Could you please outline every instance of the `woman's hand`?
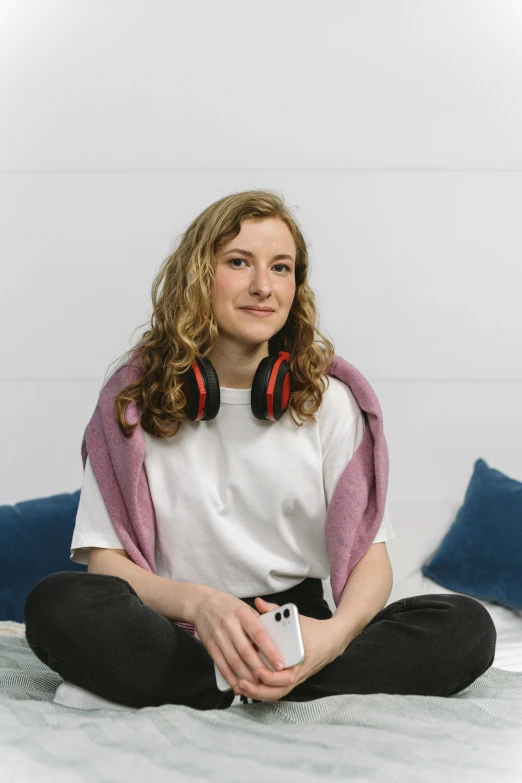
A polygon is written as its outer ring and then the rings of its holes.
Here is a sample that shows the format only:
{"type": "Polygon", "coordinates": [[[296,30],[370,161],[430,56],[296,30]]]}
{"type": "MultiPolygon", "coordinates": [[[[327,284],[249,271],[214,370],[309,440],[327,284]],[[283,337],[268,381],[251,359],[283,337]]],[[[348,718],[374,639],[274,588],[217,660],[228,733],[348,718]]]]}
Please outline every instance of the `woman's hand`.
{"type": "MultiPolygon", "coordinates": [[[[242,679],[234,689],[236,695],[242,694],[252,699],[263,701],[276,701],[284,696],[309,677],[322,669],[337,657],[337,653],[328,636],[324,634],[325,626],[323,621],[312,618],[299,614],[299,618],[305,651],[305,657],[302,663],[282,670],[286,673],[292,673],[292,682],[288,685],[281,686],[276,684],[278,672],[270,672],[265,665],[253,671],[261,682],[256,685],[249,681],[242,679]]],[[[278,604],[268,602],[258,596],[254,601],[261,615],[278,608],[278,604]]]]}
{"type": "Polygon", "coordinates": [[[257,684],[258,678],[253,674],[253,670],[262,670],[271,675],[271,683],[286,687],[292,680],[291,670],[275,671],[271,672],[259,655],[260,650],[276,670],[276,663],[281,657],[271,638],[259,621],[259,612],[247,603],[236,597],[218,590],[212,590],[196,607],[193,619],[200,640],[204,645],[221,673],[232,688],[242,679],[257,684]]]}

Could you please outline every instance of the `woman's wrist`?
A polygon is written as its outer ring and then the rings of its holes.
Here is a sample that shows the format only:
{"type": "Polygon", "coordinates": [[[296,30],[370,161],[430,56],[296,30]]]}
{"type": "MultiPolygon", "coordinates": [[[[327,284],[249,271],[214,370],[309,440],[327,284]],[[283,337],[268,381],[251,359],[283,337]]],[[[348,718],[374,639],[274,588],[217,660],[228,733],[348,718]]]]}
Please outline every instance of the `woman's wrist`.
{"type": "Polygon", "coordinates": [[[200,604],[208,599],[209,595],[216,591],[215,589],[207,585],[200,583],[187,583],[187,586],[190,585],[186,592],[186,596],[184,612],[184,616],[187,622],[194,624],[200,604]]]}

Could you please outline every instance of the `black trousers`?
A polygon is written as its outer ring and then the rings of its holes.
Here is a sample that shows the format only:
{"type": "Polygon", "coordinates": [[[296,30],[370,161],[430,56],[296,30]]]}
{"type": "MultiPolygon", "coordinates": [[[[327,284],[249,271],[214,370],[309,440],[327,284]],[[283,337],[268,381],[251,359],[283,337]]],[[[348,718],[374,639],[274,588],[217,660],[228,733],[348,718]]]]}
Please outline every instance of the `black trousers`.
{"type": "MultiPolygon", "coordinates": [[[[222,692],[217,688],[213,661],[204,644],[142,601],[129,583],[120,577],[96,573],[63,571],[48,575],[37,583],[26,598],[24,609],[27,641],[36,656],[64,679],[108,700],[135,708],[173,704],[186,705],[200,710],[228,708],[235,699],[233,690],[222,692]]],[[[343,654],[289,692],[280,700],[307,701],[333,695],[357,693],[378,693],[450,696],[466,688],[492,665],[496,646],[496,629],[488,610],[474,598],[458,594],[428,594],[401,599],[383,608],[350,643],[343,654]]],[[[302,615],[324,620],[332,616],[320,579],[309,578],[287,591],[260,596],[279,605],[292,601],[302,615]]],[[[254,608],[254,596],[241,599],[254,608]]]]}

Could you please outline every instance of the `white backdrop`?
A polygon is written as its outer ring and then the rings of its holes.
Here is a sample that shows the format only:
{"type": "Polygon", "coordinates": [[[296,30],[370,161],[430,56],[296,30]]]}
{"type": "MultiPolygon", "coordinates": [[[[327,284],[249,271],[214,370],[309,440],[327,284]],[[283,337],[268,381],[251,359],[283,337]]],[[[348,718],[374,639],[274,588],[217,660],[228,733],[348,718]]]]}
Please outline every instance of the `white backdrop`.
{"type": "Polygon", "coordinates": [[[355,365],[370,381],[381,403],[390,457],[389,503],[461,502],[476,459],[522,480],[522,2],[515,0],[349,0],[319,4],[308,0],[220,0],[0,0],[0,123],[1,393],[0,505],[80,489],[82,480],[81,441],[109,365],[133,344],[151,315],[151,281],[179,235],[204,207],[229,193],[257,187],[278,190],[290,205],[309,243],[313,286],[321,315],[320,327],[335,344],[336,353],[355,365]]]}

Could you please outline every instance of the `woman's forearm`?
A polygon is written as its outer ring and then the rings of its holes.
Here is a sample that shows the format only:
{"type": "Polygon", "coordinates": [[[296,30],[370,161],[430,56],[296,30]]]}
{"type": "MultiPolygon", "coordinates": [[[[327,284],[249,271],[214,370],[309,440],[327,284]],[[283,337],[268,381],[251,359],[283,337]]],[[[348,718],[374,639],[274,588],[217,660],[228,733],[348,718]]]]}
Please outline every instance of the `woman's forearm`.
{"type": "Polygon", "coordinates": [[[376,544],[371,544],[367,552],[351,572],[335,612],[332,617],[324,622],[328,629],[332,644],[338,655],[342,654],[349,644],[384,607],[390,595],[393,585],[393,572],[384,541],[376,544]]]}

